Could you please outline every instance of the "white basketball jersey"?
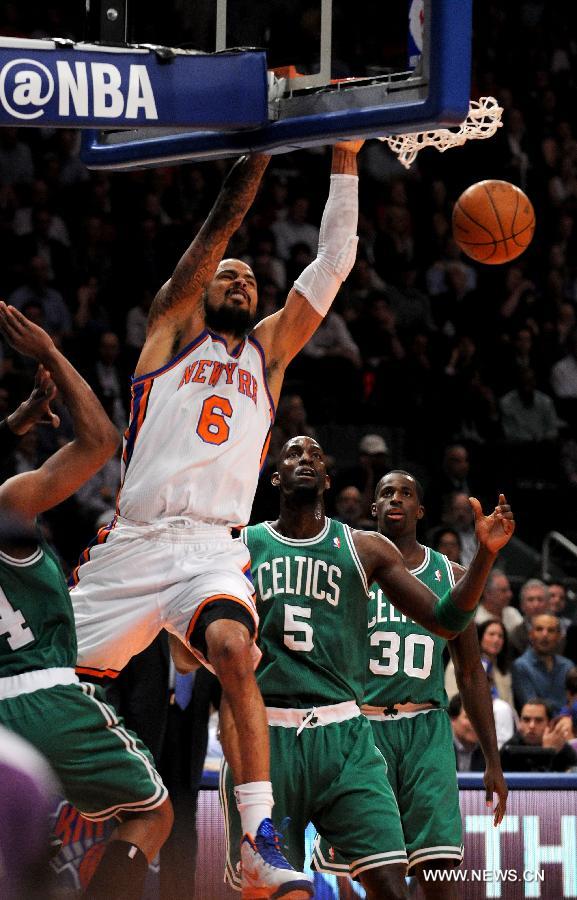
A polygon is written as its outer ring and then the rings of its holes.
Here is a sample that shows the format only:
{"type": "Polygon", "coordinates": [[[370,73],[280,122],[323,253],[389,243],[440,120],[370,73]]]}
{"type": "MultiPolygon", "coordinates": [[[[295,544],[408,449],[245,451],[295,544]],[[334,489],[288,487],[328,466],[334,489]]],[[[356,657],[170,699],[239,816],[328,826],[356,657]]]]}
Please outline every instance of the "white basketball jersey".
{"type": "Polygon", "coordinates": [[[122,482],[118,503],[118,514],[135,522],[153,522],[163,517],[183,516],[233,527],[242,525],[249,519],[260,470],[267,452],[274,415],[274,407],[266,383],[264,353],[254,337],[250,335],[229,355],[224,339],[206,329],[162,369],[133,379],[130,423],[125,435],[122,466],[122,482]]]}

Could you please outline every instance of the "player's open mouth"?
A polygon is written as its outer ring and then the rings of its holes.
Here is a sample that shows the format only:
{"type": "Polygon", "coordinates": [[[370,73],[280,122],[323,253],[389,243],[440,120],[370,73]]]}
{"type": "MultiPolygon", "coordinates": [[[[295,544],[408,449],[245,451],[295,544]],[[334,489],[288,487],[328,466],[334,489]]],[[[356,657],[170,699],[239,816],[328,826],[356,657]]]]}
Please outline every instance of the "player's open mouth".
{"type": "Polygon", "coordinates": [[[404,518],[404,513],[400,510],[391,510],[386,513],[386,519],[399,520],[404,518]]]}
{"type": "Polygon", "coordinates": [[[316,472],[312,469],[307,469],[300,469],[295,473],[297,477],[315,477],[316,472]]]}

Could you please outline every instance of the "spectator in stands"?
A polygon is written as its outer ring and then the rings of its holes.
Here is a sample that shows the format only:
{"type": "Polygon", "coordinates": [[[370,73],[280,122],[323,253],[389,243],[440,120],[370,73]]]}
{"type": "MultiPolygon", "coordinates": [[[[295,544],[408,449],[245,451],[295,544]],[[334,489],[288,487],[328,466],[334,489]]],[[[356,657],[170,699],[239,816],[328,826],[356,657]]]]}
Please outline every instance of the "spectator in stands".
{"type": "Polygon", "coordinates": [[[444,510],[442,517],[443,523],[452,527],[458,532],[461,545],[461,562],[465,567],[469,565],[475,554],[477,546],[474,524],[474,517],[468,494],[456,491],[446,496],[444,510]]]}
{"type": "Polygon", "coordinates": [[[68,245],[60,239],[54,237],[53,220],[52,210],[46,205],[32,206],[31,213],[31,229],[19,238],[17,249],[22,260],[25,261],[39,257],[45,261],[47,268],[47,278],[49,282],[57,285],[59,289],[65,292],[71,286],[74,276],[71,253],[68,245]]]}
{"type": "Polygon", "coordinates": [[[575,420],[575,408],[577,404],[577,328],[570,333],[567,341],[568,353],[554,365],[551,371],[551,384],[554,395],[560,403],[560,414],[569,421],[575,420]]]}
{"type": "Polygon", "coordinates": [[[375,526],[374,520],[370,519],[367,513],[366,504],[363,496],[358,488],[353,485],[349,485],[342,488],[337,495],[335,501],[335,513],[334,518],[356,529],[367,530],[374,530],[375,526]]]}
{"type": "Polygon", "coordinates": [[[536,389],[536,381],[533,369],[525,367],[519,369],[516,378],[516,387],[501,398],[500,402],[501,418],[504,435],[508,440],[520,443],[554,441],[558,435],[558,420],[553,402],[549,396],[536,389]]]}
{"type": "Polygon", "coordinates": [[[304,435],[316,439],[316,432],[313,426],[307,421],[307,412],[301,396],[297,394],[282,394],[279,401],[276,419],[273,428],[267,461],[275,467],[281,449],[288,440],[298,435],[304,435]]]}
{"type": "Polygon", "coordinates": [[[50,272],[48,264],[42,256],[35,256],[28,261],[26,269],[26,283],[11,293],[8,298],[7,302],[28,315],[25,309],[29,303],[33,302],[39,304],[42,310],[43,326],[55,341],[61,341],[70,334],[72,326],[72,318],[69,310],[60,291],[50,285],[50,272]]]}
{"type": "Polygon", "coordinates": [[[111,331],[105,331],[100,337],[97,357],[92,367],[87,370],[86,375],[88,381],[105,407],[115,425],[123,432],[128,423],[127,402],[127,397],[129,386],[129,377],[122,364],[120,342],[117,334],[111,331]]]}
{"type": "Polygon", "coordinates": [[[35,172],[35,164],[29,144],[19,138],[18,128],[10,126],[5,126],[0,129],[0,183],[7,185],[27,184],[32,182],[35,172]]]}
{"type": "Polygon", "coordinates": [[[312,255],[316,254],[319,236],[319,228],[309,220],[310,210],[310,203],[308,197],[303,194],[299,194],[293,200],[288,210],[286,218],[275,222],[271,229],[276,240],[276,247],[278,255],[285,261],[289,260],[292,246],[298,243],[303,243],[307,245],[312,255]]]}
{"type": "Polygon", "coordinates": [[[550,610],[548,590],[545,584],[537,578],[531,578],[521,586],[519,597],[519,607],[524,619],[512,632],[510,636],[510,644],[512,656],[516,657],[522,655],[529,645],[529,633],[533,616],[550,610]]]}
{"type": "Polygon", "coordinates": [[[547,587],[548,599],[548,609],[559,618],[562,636],[565,636],[568,628],[571,624],[571,620],[568,616],[564,615],[566,607],[567,597],[567,589],[565,584],[561,581],[553,581],[548,583],[547,587]]]}
{"type": "Polygon", "coordinates": [[[565,681],[567,673],[574,665],[570,660],[556,653],[560,635],[560,627],[557,617],[549,613],[539,613],[532,618],[529,634],[529,647],[512,665],[513,689],[516,704],[518,711],[531,697],[538,696],[545,698],[556,712],[565,705],[565,681]]]}
{"type": "MultiPolygon", "coordinates": [[[[496,696],[504,701],[512,707],[513,703],[512,676],[509,668],[507,634],[502,622],[497,618],[487,619],[477,626],[481,656],[488,676],[496,696]]],[[[452,660],[450,660],[445,671],[445,689],[449,697],[453,696],[458,690],[452,660]]]]}
{"type": "Polygon", "coordinates": [[[510,605],[513,595],[509,581],[504,571],[495,567],[488,577],[484,591],[482,601],[479,605],[475,618],[476,624],[481,624],[488,619],[495,618],[502,622],[509,637],[517,625],[522,622],[522,615],[516,608],[510,605]]]}
{"type": "Polygon", "coordinates": [[[560,715],[573,715],[577,714],[577,666],[574,666],[567,672],[565,680],[566,696],[566,701],[560,712],[560,715]]]}
{"type": "Polygon", "coordinates": [[[577,754],[568,742],[572,736],[571,720],[568,715],[554,720],[551,706],[546,699],[532,697],[524,703],[520,713],[520,718],[517,732],[501,749],[502,766],[505,771],[547,771],[564,772],[577,766],[577,754]],[[551,754],[524,754],[517,749],[522,747],[533,748],[550,748],[551,754]]]}
{"type": "Polygon", "coordinates": [[[127,349],[129,353],[131,363],[135,364],[145,341],[147,327],[148,315],[153,298],[153,294],[149,289],[143,288],[137,304],[129,309],[126,318],[125,328],[126,332],[125,341],[127,349]]]}
{"type": "Polygon", "coordinates": [[[391,456],[389,448],[384,438],[379,434],[365,434],[360,440],[358,446],[358,461],[356,465],[345,469],[337,477],[335,485],[337,489],[352,485],[356,486],[362,494],[364,507],[368,512],[371,508],[375,489],[378,482],[391,466],[391,456]]]}
{"type": "Polygon", "coordinates": [[[427,515],[433,521],[438,521],[441,517],[445,498],[456,492],[463,493],[468,496],[475,495],[475,489],[471,486],[469,453],[466,447],[457,443],[452,443],[444,447],[440,470],[435,477],[430,492],[431,496],[427,504],[427,515]]]}
{"type": "Polygon", "coordinates": [[[448,709],[453,735],[453,743],[456,760],[456,767],[458,772],[477,771],[484,771],[485,767],[484,759],[476,733],[471,722],[464,709],[460,695],[456,694],[449,701],[448,709]]]}
{"type": "Polygon", "coordinates": [[[444,554],[452,562],[461,564],[461,546],[459,534],[455,529],[447,526],[440,525],[432,529],[429,533],[427,540],[428,545],[439,552],[444,554]]]}

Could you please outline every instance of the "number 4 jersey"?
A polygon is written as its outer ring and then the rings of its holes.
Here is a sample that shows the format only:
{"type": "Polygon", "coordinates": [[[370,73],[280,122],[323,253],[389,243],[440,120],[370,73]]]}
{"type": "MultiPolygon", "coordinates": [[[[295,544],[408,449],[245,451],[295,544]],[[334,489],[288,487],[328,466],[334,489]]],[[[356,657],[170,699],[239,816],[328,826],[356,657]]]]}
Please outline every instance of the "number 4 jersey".
{"type": "MultiPolygon", "coordinates": [[[[369,631],[369,668],[364,700],[365,704],[377,707],[391,707],[395,704],[408,702],[419,703],[432,702],[435,706],[447,707],[447,697],[444,687],[444,671],[443,654],[446,644],[445,639],[435,635],[396,610],[375,583],[370,590],[368,633],[369,631]]],[[[451,562],[443,555],[425,546],[425,557],[421,565],[411,573],[440,597],[455,584],[451,562]]]]}
{"type": "Polygon", "coordinates": [[[0,670],[2,677],[14,676],[26,672],[54,668],[73,668],[76,663],[76,640],[72,607],[63,573],[58,562],[46,545],[42,543],[27,559],[16,559],[0,552],[0,670]]]}
{"type": "Polygon", "coordinates": [[[264,656],[255,675],[267,706],[289,708],[329,705],[353,700],[361,704],[366,667],[366,622],[368,594],[366,577],[354,547],[351,530],[344,524],[327,518],[321,532],[312,539],[298,540],[279,535],[267,522],[244,529],[241,536],[249,548],[260,623],[258,644],[264,656]]]}
{"type": "Polygon", "coordinates": [[[266,383],[263,350],[251,335],[229,354],[224,340],[206,329],[174,359],[162,368],[133,380],[130,424],[125,435],[118,514],[135,522],[148,523],[164,517],[185,516],[230,527],[240,526],[248,521],[261,466],[266,455],[274,413],[273,405],[266,383]]]}

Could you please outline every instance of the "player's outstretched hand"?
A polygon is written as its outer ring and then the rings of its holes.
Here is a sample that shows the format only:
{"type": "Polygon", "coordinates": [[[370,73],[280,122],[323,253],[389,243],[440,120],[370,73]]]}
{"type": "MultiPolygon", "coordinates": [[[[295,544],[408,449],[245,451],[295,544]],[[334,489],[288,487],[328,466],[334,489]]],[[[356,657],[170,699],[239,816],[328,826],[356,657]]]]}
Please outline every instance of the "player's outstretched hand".
{"type": "Polygon", "coordinates": [[[515,530],[515,523],[513,513],[510,506],[507,502],[504,494],[499,494],[499,503],[488,517],[484,515],[479,500],[470,496],[469,501],[474,511],[476,536],[480,546],[494,554],[507,544],[515,530]]]}
{"type": "Polygon", "coordinates": [[[41,423],[50,425],[54,428],[58,428],[60,421],[59,416],[53,412],[50,405],[57,392],[56,386],[52,380],[50,373],[41,363],[36,372],[34,387],[30,395],[8,418],[8,425],[11,431],[18,435],[23,435],[36,425],[41,423]]]}
{"type": "Polygon", "coordinates": [[[7,305],[4,301],[0,301],[0,330],[10,345],[23,355],[32,357],[40,362],[44,361],[54,349],[54,343],[46,331],[32,322],[18,310],[14,307],[7,305]]]}
{"type": "Polygon", "coordinates": [[[486,802],[487,807],[492,809],[494,813],[494,826],[498,826],[506,813],[506,807],[508,795],[508,788],[504,778],[503,773],[500,767],[494,769],[488,766],[484,774],[484,778],[486,802]],[[498,798],[497,804],[493,808],[494,794],[497,794],[498,798]]]}

